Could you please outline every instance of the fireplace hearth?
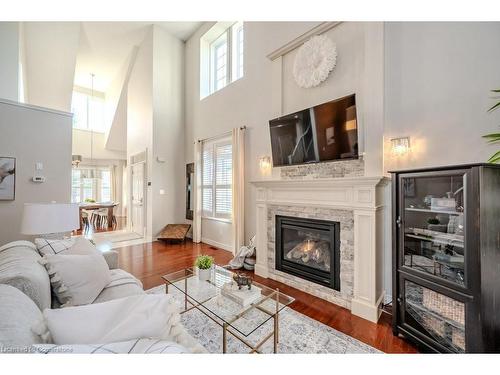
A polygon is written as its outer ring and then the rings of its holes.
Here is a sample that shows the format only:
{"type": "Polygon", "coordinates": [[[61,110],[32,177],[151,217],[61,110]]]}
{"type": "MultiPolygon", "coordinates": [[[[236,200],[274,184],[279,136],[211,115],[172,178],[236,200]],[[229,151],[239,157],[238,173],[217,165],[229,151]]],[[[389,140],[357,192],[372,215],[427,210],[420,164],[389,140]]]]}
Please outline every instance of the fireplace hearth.
{"type": "Polygon", "coordinates": [[[276,266],[277,270],[302,278],[336,290],[340,291],[340,222],[282,216],[276,215],[276,266]]]}

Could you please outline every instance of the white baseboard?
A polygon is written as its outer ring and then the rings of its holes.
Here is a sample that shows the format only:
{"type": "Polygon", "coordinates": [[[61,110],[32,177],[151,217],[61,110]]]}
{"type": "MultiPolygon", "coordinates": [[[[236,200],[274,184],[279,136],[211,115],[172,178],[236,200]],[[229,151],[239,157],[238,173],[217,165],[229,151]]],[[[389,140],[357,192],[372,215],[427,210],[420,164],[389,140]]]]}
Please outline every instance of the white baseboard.
{"type": "Polygon", "coordinates": [[[230,252],[234,253],[233,249],[231,245],[224,244],[204,237],[202,237],[201,242],[230,252]]]}

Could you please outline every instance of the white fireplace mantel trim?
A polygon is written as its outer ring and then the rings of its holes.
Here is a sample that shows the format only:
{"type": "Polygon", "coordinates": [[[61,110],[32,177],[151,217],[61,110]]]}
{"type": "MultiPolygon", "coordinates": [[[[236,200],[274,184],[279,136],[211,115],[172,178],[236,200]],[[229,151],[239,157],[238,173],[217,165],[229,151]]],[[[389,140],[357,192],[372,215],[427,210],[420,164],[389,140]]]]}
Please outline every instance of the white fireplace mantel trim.
{"type": "Polygon", "coordinates": [[[313,206],[349,210],[353,211],[355,236],[354,243],[354,283],[353,298],[351,302],[351,313],[377,323],[381,311],[379,307],[384,297],[382,282],[383,227],[384,208],[383,187],[390,181],[386,177],[348,177],[343,178],[288,180],[264,180],[251,182],[256,188],[256,201],[257,205],[256,216],[257,225],[256,234],[257,261],[255,267],[255,273],[262,277],[273,276],[269,273],[267,260],[268,242],[267,232],[268,224],[267,205],[313,206]]]}

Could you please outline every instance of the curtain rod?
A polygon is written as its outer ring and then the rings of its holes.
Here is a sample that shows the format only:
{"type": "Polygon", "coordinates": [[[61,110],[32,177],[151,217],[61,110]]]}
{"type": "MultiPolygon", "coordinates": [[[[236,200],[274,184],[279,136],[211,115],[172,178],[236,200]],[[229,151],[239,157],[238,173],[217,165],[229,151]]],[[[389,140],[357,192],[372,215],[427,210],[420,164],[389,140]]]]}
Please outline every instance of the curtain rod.
{"type": "MultiPolygon", "coordinates": [[[[232,134],[232,130],[225,132],[216,136],[214,136],[202,139],[199,139],[194,143],[199,142],[207,141],[223,137],[227,135],[228,135],[232,134]]],[[[240,130],[246,130],[247,128],[246,126],[242,126],[241,125],[240,130]]]]}

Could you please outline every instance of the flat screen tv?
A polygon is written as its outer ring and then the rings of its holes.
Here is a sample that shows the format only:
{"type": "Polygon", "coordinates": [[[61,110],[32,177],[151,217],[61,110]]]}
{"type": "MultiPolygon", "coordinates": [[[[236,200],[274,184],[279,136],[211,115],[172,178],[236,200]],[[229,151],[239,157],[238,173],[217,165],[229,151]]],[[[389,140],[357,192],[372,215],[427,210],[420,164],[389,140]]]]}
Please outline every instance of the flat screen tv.
{"type": "Polygon", "coordinates": [[[312,107],[304,110],[280,117],[269,121],[270,127],[272,153],[273,167],[292,165],[358,158],[358,133],[355,94],[348,96],[312,107]]]}

